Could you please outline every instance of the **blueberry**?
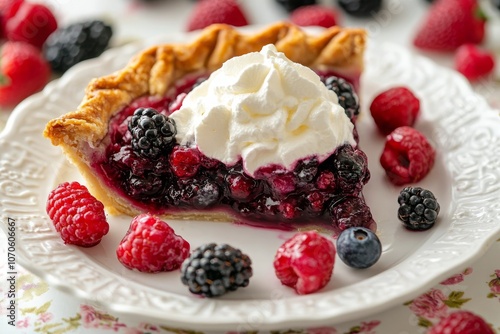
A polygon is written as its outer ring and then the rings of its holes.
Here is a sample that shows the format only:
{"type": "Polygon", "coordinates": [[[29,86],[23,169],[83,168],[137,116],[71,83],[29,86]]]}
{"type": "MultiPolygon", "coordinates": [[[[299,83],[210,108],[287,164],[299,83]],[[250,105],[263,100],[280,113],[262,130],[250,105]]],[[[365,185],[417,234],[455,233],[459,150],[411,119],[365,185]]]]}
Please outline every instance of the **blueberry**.
{"type": "Polygon", "coordinates": [[[339,236],[337,240],[337,252],[341,260],[348,266],[359,269],[364,269],[370,267],[376,263],[380,257],[382,248],[381,243],[376,234],[369,229],[361,227],[352,227],[343,231],[339,236]]]}

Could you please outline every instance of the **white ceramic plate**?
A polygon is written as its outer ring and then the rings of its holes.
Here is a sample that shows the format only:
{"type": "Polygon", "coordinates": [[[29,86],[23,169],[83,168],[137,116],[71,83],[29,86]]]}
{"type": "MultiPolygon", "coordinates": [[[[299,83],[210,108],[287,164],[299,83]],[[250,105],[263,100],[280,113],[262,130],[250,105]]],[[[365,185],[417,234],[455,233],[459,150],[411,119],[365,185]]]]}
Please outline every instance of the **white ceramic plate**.
{"type": "MultiPolygon", "coordinates": [[[[110,217],[111,231],[97,247],[86,249],[64,245],[45,213],[46,195],[62,180],[82,180],[74,167],[67,163],[61,152],[42,137],[42,130],[48,120],[75,108],[83,96],[83,90],[90,78],[108,73],[123,66],[132,55],[149,43],[144,42],[109,51],[99,58],[76,66],[59,80],[51,84],[41,93],[27,100],[16,109],[0,138],[0,199],[3,228],[9,217],[17,221],[17,260],[24,266],[50,283],[90,302],[130,317],[138,317],[175,327],[203,330],[232,330],[243,331],[298,327],[315,327],[363,317],[406,301],[481,256],[500,233],[500,119],[460,76],[394,45],[369,46],[366,62],[366,70],[362,82],[363,116],[359,123],[362,146],[368,155],[372,177],[365,189],[365,196],[379,225],[379,234],[383,244],[383,254],[379,262],[369,270],[352,270],[337,260],[332,281],[327,287],[312,295],[298,296],[290,289],[281,285],[273,273],[272,261],[277,248],[292,233],[221,223],[199,222],[170,222],[175,230],[191,243],[194,248],[206,242],[226,242],[238,247],[250,255],[254,263],[254,275],[249,286],[218,299],[205,299],[192,296],[180,282],[179,272],[147,274],[130,271],[121,266],[114,255],[116,247],[128,227],[129,217],[110,217]],[[412,88],[421,98],[423,114],[415,126],[428,136],[437,149],[437,162],[430,174],[419,185],[434,191],[442,208],[438,224],[427,232],[411,232],[404,229],[397,219],[397,196],[401,188],[390,185],[377,161],[385,139],[376,132],[366,107],[377,92],[397,84],[403,84],[412,88]]],[[[182,41],[185,35],[170,36],[169,41],[182,41]]]]}

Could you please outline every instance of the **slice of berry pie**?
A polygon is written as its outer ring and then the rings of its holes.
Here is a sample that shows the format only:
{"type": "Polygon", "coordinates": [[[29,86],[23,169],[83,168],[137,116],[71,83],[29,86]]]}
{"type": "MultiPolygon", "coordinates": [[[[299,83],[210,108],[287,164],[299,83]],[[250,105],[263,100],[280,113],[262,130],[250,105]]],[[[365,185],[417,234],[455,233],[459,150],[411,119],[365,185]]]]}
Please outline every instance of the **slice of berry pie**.
{"type": "Polygon", "coordinates": [[[298,224],[323,223],[337,232],[351,226],[364,226],[376,230],[376,225],[362,195],[362,187],[370,178],[366,155],[358,148],[355,124],[359,109],[356,93],[363,64],[365,34],[364,30],[333,27],[314,36],[289,23],[277,23],[253,34],[244,34],[227,25],[214,25],[206,29],[190,44],[170,44],[154,46],[137,55],[124,69],[108,76],[95,79],[88,86],[84,100],[77,109],[49,122],[44,133],[55,145],[59,145],[84,176],[92,193],[105,204],[108,212],[133,215],[144,212],[177,218],[235,221],[253,224],[294,228],[298,224]]]}

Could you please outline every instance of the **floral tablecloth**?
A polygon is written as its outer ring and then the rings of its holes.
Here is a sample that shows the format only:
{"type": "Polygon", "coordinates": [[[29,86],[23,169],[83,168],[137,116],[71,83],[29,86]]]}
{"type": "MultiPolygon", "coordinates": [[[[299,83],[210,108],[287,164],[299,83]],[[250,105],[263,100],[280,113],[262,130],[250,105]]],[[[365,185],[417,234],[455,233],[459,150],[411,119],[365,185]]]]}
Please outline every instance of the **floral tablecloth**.
{"type": "MultiPolygon", "coordinates": [[[[356,333],[373,334],[402,334],[425,333],[430,326],[446,315],[459,309],[470,310],[479,314],[500,334],[500,262],[497,257],[500,252],[500,239],[498,239],[481,259],[470,267],[466,267],[416,298],[381,313],[356,321],[338,325],[319,328],[292,328],[285,330],[270,331],[274,334],[352,334],[356,333]]],[[[172,328],[165,324],[132,321],[81,302],[76,298],[51,287],[44,281],[19,267],[16,278],[18,309],[14,327],[8,324],[8,274],[7,262],[6,237],[4,233],[0,233],[0,282],[0,333],[45,333],[49,334],[78,333],[87,333],[91,334],[102,333],[144,334],[177,333],[201,333],[188,329],[172,328]]],[[[257,330],[250,333],[270,333],[257,330]]]]}

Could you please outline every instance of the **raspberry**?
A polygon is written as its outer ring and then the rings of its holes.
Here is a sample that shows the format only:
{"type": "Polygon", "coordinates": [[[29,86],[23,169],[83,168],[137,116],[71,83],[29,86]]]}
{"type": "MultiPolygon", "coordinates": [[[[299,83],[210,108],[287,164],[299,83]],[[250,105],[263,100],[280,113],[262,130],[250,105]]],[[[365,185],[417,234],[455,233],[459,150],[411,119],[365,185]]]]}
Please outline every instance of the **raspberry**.
{"type": "Polygon", "coordinates": [[[400,193],[398,197],[398,202],[400,206],[398,210],[398,217],[409,230],[426,230],[432,227],[436,220],[440,210],[440,206],[432,192],[428,190],[417,187],[405,187],[400,193]]]}
{"type": "Polygon", "coordinates": [[[487,324],[483,318],[469,311],[464,310],[460,310],[452,313],[442,319],[428,331],[428,334],[495,334],[491,326],[487,324]]]}
{"type": "Polygon", "coordinates": [[[184,285],[188,286],[191,293],[208,297],[215,297],[248,285],[253,273],[251,266],[252,262],[250,258],[240,250],[226,244],[220,244],[210,243],[202,246],[194,250],[190,257],[182,263],[181,273],[182,272],[181,280],[184,285]]]}
{"type": "Polygon", "coordinates": [[[227,24],[239,27],[248,25],[248,21],[243,11],[235,0],[200,0],[195,6],[188,20],[187,31],[191,31],[204,28],[212,24],[219,23],[227,24]]]}
{"type": "Polygon", "coordinates": [[[298,294],[308,294],[316,291],[324,287],[330,280],[334,267],[336,251],[333,243],[328,239],[313,231],[298,233],[284,243],[278,250],[273,263],[276,275],[283,285],[289,286],[295,289],[298,294]]]}
{"type": "Polygon", "coordinates": [[[200,166],[200,155],[198,150],[192,148],[177,146],[172,150],[169,160],[174,174],[180,178],[186,178],[193,177],[197,173],[200,166]]]}
{"type": "Polygon", "coordinates": [[[73,244],[84,247],[89,247],[97,245],[108,232],[109,228],[104,211],[104,205],[90,194],[87,188],[77,182],[65,182],[50,192],[47,201],[46,210],[56,229],[60,234],[63,240],[67,244],[73,244]]]}
{"type": "Polygon", "coordinates": [[[417,130],[410,127],[404,126],[396,129],[387,136],[385,146],[379,161],[385,170],[388,177],[391,182],[396,185],[401,185],[420,181],[428,174],[434,164],[436,152],[424,135],[417,130]]]}
{"type": "Polygon", "coordinates": [[[5,22],[5,34],[8,40],[13,41],[19,41],[26,42],[38,48],[41,48],[47,39],[57,28],[57,21],[50,9],[43,4],[26,2],[22,2],[13,13],[10,13],[11,17],[5,22]]]}
{"type": "Polygon", "coordinates": [[[325,6],[317,5],[310,5],[308,6],[303,6],[296,9],[291,13],[290,20],[295,24],[301,26],[319,26],[327,28],[334,26],[337,24],[339,14],[331,8],[325,6]]]}
{"type": "Polygon", "coordinates": [[[383,92],[376,96],[372,102],[370,108],[371,114],[378,128],[385,136],[398,127],[403,126],[413,126],[414,123],[420,112],[420,101],[412,92],[412,91],[405,87],[394,87],[383,92]]]}
{"type": "Polygon", "coordinates": [[[190,249],[190,244],[180,236],[176,234],[168,224],[157,217],[149,214],[142,214],[134,217],[126,234],[118,246],[116,253],[118,259],[125,267],[143,272],[154,272],[171,271],[179,268],[184,260],[188,257],[190,249]]]}
{"type": "Polygon", "coordinates": [[[492,73],[495,66],[495,58],[492,52],[484,50],[473,44],[466,44],[458,48],[454,58],[456,70],[465,76],[469,81],[475,81],[492,73]]]}

